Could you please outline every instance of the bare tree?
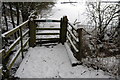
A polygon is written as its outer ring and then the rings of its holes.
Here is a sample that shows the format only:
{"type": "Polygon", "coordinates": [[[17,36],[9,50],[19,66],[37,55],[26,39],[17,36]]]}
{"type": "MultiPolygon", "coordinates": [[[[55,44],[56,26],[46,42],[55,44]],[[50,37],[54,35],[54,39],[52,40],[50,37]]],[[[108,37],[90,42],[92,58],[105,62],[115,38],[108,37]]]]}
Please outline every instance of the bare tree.
{"type": "Polygon", "coordinates": [[[104,41],[103,40],[105,36],[105,34],[107,30],[110,26],[111,22],[112,22],[116,21],[113,19],[118,19],[118,16],[120,16],[120,14],[117,13],[120,12],[119,6],[120,7],[118,4],[110,4],[98,2],[90,2],[88,3],[87,4],[87,13],[89,17],[90,20],[89,20],[91,24],[92,25],[96,28],[93,30],[97,31],[97,37],[98,37],[100,41],[104,41]]]}

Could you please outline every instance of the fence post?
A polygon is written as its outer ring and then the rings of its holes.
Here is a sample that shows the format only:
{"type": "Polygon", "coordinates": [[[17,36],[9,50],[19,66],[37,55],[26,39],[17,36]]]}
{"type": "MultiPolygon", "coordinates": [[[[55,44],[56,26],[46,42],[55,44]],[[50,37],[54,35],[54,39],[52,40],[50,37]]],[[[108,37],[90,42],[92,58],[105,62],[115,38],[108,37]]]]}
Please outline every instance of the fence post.
{"type": "Polygon", "coordinates": [[[36,26],[37,26],[34,21],[34,18],[30,17],[30,19],[28,23],[29,27],[29,34],[30,38],[29,41],[29,45],[30,47],[34,47],[36,44],[36,26]]]}
{"type": "Polygon", "coordinates": [[[62,44],[62,30],[63,26],[62,28],[63,24],[63,18],[61,18],[60,25],[60,41],[62,44]]]}
{"type": "Polygon", "coordinates": [[[64,16],[61,20],[61,32],[60,30],[61,34],[60,32],[61,38],[60,36],[61,42],[63,45],[65,41],[66,43],[66,37],[67,31],[68,21],[67,16],[64,16]]]}
{"type": "Polygon", "coordinates": [[[82,44],[83,46],[82,41],[82,29],[84,28],[80,28],[76,31],[78,31],[78,38],[79,40],[78,45],[79,51],[78,55],[78,59],[81,61],[83,56],[82,49],[82,44]]]}
{"type": "Polygon", "coordinates": [[[23,41],[22,30],[22,26],[20,26],[20,36],[21,44],[21,48],[22,60],[24,58],[23,49],[23,41]]]}

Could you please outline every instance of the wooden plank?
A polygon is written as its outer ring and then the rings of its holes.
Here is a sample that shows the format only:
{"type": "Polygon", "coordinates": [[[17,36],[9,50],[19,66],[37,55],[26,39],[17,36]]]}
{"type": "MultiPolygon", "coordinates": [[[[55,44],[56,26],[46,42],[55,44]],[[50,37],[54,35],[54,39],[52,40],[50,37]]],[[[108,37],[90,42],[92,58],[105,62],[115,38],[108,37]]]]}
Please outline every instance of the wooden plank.
{"type": "Polygon", "coordinates": [[[36,35],[60,35],[60,33],[36,33],[36,35]]]}
{"type": "Polygon", "coordinates": [[[25,30],[27,31],[23,33],[23,37],[25,37],[29,32],[29,30],[25,30]]]}
{"type": "Polygon", "coordinates": [[[23,43],[23,47],[25,47],[29,41],[30,38],[29,38],[23,43]]]}
{"type": "Polygon", "coordinates": [[[77,43],[78,41],[78,40],[74,35],[69,29],[67,29],[69,33],[73,38],[77,43]]]}
{"type": "Polygon", "coordinates": [[[36,28],[36,30],[60,30],[60,28],[36,28]]]}
{"type": "Polygon", "coordinates": [[[78,55],[80,62],[84,56],[84,54],[82,52],[82,32],[83,28],[79,28],[78,31],[79,45],[78,43],[79,47],[79,51],[78,55]]]}
{"type": "Polygon", "coordinates": [[[61,38],[38,38],[40,39],[37,38],[36,40],[59,40],[61,38]]]}
{"type": "Polygon", "coordinates": [[[38,22],[60,22],[60,20],[44,20],[36,19],[33,21],[38,22]]]}
{"type": "Polygon", "coordinates": [[[78,52],[79,52],[79,51],[73,43],[69,36],[67,34],[67,38],[70,43],[75,51],[78,52]]]}
{"type": "Polygon", "coordinates": [[[56,39],[49,41],[51,40],[44,41],[42,41],[36,40],[37,45],[38,44],[42,44],[51,43],[55,43],[61,41],[58,39],[54,40],[56,39]]]}
{"type": "Polygon", "coordinates": [[[33,21],[29,21],[29,31],[30,29],[29,33],[30,31],[29,36],[30,36],[29,45],[30,47],[34,47],[36,44],[36,28],[37,26],[35,22],[33,21]]]}
{"type": "Polygon", "coordinates": [[[61,42],[63,45],[65,41],[66,43],[66,36],[67,32],[68,22],[67,16],[64,16],[62,21],[60,22],[62,23],[61,28],[61,33],[60,31],[61,35],[61,42]]]}

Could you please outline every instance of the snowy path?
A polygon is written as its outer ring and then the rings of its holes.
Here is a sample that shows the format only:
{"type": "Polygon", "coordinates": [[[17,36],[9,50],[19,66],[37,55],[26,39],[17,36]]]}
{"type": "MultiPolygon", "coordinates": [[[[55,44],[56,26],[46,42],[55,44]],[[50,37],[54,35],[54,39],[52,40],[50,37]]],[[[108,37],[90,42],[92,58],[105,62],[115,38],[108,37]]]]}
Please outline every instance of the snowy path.
{"type": "Polygon", "coordinates": [[[76,66],[77,67],[72,67],[69,60],[66,50],[64,46],[65,45],[58,44],[57,45],[45,46],[41,46],[43,47],[38,46],[34,48],[30,48],[19,68],[16,73],[16,76],[22,78],[109,78],[110,76],[104,74],[104,72],[99,70],[97,73],[97,71],[92,69],[93,68],[88,68],[84,66],[80,65],[76,66]]]}

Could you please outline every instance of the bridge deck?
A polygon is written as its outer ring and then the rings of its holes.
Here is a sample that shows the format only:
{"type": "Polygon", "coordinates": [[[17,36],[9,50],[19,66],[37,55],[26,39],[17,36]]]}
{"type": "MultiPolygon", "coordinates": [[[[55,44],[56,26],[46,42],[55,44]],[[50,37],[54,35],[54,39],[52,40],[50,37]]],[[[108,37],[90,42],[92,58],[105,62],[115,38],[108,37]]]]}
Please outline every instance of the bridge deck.
{"type": "Polygon", "coordinates": [[[57,44],[56,45],[44,46],[40,47],[39,45],[37,48],[37,46],[34,48],[30,48],[28,52],[22,62],[20,66],[17,71],[15,76],[22,78],[107,78],[111,76],[109,76],[104,74],[104,72],[99,70],[100,71],[93,70],[92,68],[88,68],[82,65],[77,65],[79,66],[72,67],[70,63],[69,58],[67,54],[67,52],[64,46],[65,45],[57,44]]]}

